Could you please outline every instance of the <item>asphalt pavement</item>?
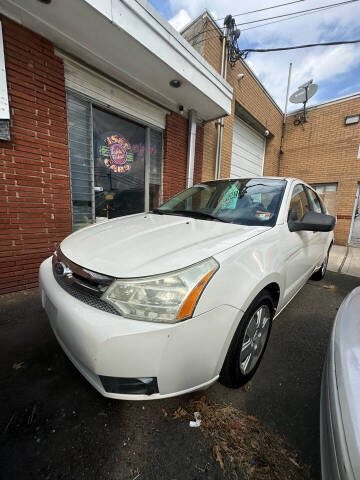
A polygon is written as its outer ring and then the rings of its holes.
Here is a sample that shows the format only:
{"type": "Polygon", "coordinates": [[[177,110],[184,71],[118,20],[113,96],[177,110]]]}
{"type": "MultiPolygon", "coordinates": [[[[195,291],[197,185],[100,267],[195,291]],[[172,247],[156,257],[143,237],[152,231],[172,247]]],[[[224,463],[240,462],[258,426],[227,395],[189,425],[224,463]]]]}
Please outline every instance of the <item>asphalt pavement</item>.
{"type": "MultiPolygon", "coordinates": [[[[39,291],[29,291],[0,297],[0,479],[82,479],[93,480],[214,479],[227,478],[213,458],[211,448],[199,430],[189,428],[187,419],[172,419],[173,412],[180,406],[187,406],[190,400],[199,398],[203,392],[166,400],[150,402],[128,402],[105,399],[77,372],[56,342],[40,304],[39,291]]],[[[311,479],[320,480],[319,433],[319,404],[321,373],[333,321],[340,303],[348,292],[360,284],[360,278],[328,272],[323,282],[309,282],[275,321],[268,346],[261,365],[247,389],[232,390],[216,384],[205,392],[207,400],[223,404],[231,404],[255,416],[271,431],[279,433],[290,447],[298,453],[300,460],[311,467],[311,479]]]]}

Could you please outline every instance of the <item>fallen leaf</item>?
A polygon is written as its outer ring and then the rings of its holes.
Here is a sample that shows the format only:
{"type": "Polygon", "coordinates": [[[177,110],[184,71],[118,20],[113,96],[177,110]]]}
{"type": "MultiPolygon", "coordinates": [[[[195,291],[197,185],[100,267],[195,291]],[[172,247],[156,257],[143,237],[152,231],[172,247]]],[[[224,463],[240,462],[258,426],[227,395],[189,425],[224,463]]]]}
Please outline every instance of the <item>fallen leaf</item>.
{"type": "Polygon", "coordinates": [[[246,384],[241,387],[241,390],[245,392],[247,392],[251,390],[251,384],[250,382],[246,384]]]}
{"type": "Polygon", "coordinates": [[[240,429],[242,428],[242,424],[238,422],[234,423],[229,423],[229,428],[232,429],[240,429]]]}
{"type": "Polygon", "coordinates": [[[15,362],[12,367],[13,369],[18,370],[22,368],[24,366],[24,362],[15,362]]]}
{"type": "Polygon", "coordinates": [[[225,441],[221,441],[219,445],[220,445],[221,449],[225,451],[226,453],[229,450],[228,447],[227,443],[225,441]]]}
{"type": "Polygon", "coordinates": [[[221,452],[219,445],[214,445],[213,450],[214,457],[215,459],[219,464],[222,470],[224,470],[224,464],[221,452]]]}
{"type": "Polygon", "coordinates": [[[185,417],[187,415],[187,411],[181,407],[179,407],[173,414],[173,418],[176,419],[183,417],[185,417]]]}
{"type": "Polygon", "coordinates": [[[291,462],[298,468],[300,468],[300,466],[295,460],[290,457],[289,458],[290,462],[291,462]]]}
{"type": "Polygon", "coordinates": [[[247,417],[248,419],[253,421],[256,422],[259,420],[254,416],[252,415],[248,415],[247,417]]]}

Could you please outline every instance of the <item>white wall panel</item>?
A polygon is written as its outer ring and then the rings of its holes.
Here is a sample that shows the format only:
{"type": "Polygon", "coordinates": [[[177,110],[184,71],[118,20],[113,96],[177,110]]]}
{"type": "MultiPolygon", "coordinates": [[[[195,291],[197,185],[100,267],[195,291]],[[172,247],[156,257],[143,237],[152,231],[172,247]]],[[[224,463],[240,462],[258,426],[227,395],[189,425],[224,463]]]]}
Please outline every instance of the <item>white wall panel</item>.
{"type": "Polygon", "coordinates": [[[231,178],[244,177],[259,176],[263,176],[263,167],[266,141],[265,137],[258,133],[237,117],[234,120],[231,168],[230,174],[231,178]]]}

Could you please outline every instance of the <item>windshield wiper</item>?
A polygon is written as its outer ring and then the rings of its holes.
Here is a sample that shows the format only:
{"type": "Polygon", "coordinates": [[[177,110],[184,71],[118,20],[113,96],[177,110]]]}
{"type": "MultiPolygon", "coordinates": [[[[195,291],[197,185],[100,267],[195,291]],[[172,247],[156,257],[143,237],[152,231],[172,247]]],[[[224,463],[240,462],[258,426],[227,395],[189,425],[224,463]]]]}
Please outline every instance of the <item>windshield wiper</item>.
{"type": "Polygon", "coordinates": [[[225,223],[231,223],[228,221],[220,218],[214,215],[207,213],[199,211],[187,210],[165,210],[157,208],[155,208],[154,210],[153,208],[153,213],[184,216],[190,216],[188,217],[196,216],[204,218],[206,218],[225,223]]]}

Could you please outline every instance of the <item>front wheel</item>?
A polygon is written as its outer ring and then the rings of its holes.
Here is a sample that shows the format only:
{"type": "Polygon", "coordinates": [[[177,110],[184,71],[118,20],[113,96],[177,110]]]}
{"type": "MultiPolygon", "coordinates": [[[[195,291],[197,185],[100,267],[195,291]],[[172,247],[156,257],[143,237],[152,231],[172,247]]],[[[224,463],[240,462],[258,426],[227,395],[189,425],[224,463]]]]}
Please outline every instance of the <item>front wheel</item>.
{"type": "Polygon", "coordinates": [[[264,353],[269,338],[274,312],[274,307],[271,295],[266,290],[257,296],[245,313],[236,331],[226,356],[220,375],[219,381],[224,385],[233,388],[237,388],[249,381],[257,369],[264,353]]]}

